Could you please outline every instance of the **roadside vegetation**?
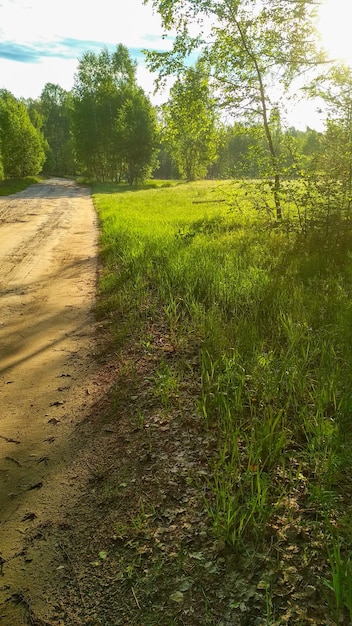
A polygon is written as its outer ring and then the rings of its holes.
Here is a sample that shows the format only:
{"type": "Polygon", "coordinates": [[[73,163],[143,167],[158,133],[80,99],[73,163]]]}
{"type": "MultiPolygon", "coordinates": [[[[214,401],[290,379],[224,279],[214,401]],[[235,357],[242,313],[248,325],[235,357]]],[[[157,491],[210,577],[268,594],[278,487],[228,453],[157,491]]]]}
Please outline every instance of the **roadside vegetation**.
{"type": "MultiPolygon", "coordinates": [[[[99,290],[98,317],[108,326],[112,350],[119,355],[120,373],[117,377],[113,404],[118,419],[119,407],[130,405],[130,415],[143,441],[137,491],[148,473],[143,467],[157,461],[159,473],[165,476],[164,499],[160,497],[160,486],[139,502],[144,511],[137,527],[116,525],[130,560],[137,544],[141,558],[134,562],[135,591],[140,603],[137,624],[307,624],[350,623],[352,616],[351,585],[351,488],[350,483],[352,435],[350,415],[352,403],[351,324],[351,226],[349,220],[327,219],[302,227],[287,203],[286,217],[281,224],[254,209],[247,199],[259,193],[255,182],[206,181],[193,183],[154,181],[132,192],[126,186],[94,185],[94,200],[100,217],[102,270],[99,290]],[[150,605],[151,583],[169,594],[156,595],[150,605]],[[172,476],[173,489],[166,493],[172,476]]],[[[111,493],[120,488],[111,475],[108,482],[111,493]]]]}
{"type": "Polygon", "coordinates": [[[0,181],[0,196],[5,196],[23,191],[25,189],[30,185],[38,183],[41,180],[37,177],[32,177],[28,176],[28,177],[16,179],[9,179],[0,181]]]}

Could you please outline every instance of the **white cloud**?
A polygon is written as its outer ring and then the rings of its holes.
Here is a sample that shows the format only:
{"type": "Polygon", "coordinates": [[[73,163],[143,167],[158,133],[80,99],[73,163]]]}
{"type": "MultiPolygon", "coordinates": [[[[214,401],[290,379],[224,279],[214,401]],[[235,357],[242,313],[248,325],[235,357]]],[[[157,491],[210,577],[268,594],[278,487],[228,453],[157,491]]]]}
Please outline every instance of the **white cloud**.
{"type": "Polygon", "coordinates": [[[122,43],[129,47],[143,47],[148,45],[148,36],[152,35],[159,38],[162,45],[160,17],[152,12],[150,5],[144,6],[141,0],[101,0],[97,3],[89,3],[85,0],[61,0],[55,3],[48,0],[3,0],[0,6],[0,38],[21,43],[49,42],[56,39],[65,38],[104,41],[108,43],[122,43]]]}
{"type": "MultiPolygon", "coordinates": [[[[27,97],[38,98],[46,82],[58,83],[65,89],[72,89],[74,75],[82,52],[93,47],[100,49],[106,44],[113,47],[121,43],[134,51],[144,48],[166,49],[171,45],[162,36],[160,16],[153,13],[150,5],[144,6],[142,0],[101,0],[97,3],[89,3],[85,0],[61,0],[55,3],[48,0],[1,0],[0,5],[0,88],[6,88],[17,97],[27,97]]],[[[138,69],[139,84],[149,92],[153,92],[153,79],[146,67],[142,63],[138,69]]]]}
{"type": "Polygon", "coordinates": [[[46,83],[51,82],[59,85],[68,91],[72,88],[74,74],[77,68],[77,61],[72,59],[44,58],[38,63],[20,63],[11,61],[4,59],[0,59],[0,88],[4,88],[10,91],[14,96],[18,98],[22,97],[35,99],[39,97],[46,83]]]}
{"type": "MultiPolygon", "coordinates": [[[[0,89],[4,88],[8,90],[17,98],[31,98],[35,99],[39,97],[46,83],[50,82],[59,85],[68,91],[72,89],[74,81],[74,75],[77,71],[78,63],[77,59],[43,58],[37,63],[19,63],[0,58],[0,89]]],[[[168,89],[163,93],[154,94],[155,87],[154,82],[156,75],[150,72],[144,64],[139,63],[137,69],[137,81],[155,105],[165,102],[167,98],[168,89]]],[[[170,85],[174,82],[170,79],[170,85]]]]}
{"type": "MultiPolygon", "coordinates": [[[[56,83],[68,90],[72,88],[79,57],[83,51],[91,48],[90,43],[97,42],[98,49],[105,44],[112,46],[122,43],[129,48],[137,50],[143,48],[169,49],[170,45],[169,41],[162,38],[161,20],[159,14],[154,14],[150,5],[145,6],[142,0],[100,0],[96,3],[91,3],[87,0],[62,0],[55,2],[48,0],[0,0],[0,88],[6,88],[17,97],[39,97],[44,85],[48,82],[56,83]]],[[[350,51],[349,25],[351,21],[340,16],[337,24],[336,8],[338,2],[344,16],[351,15],[352,0],[324,0],[325,11],[322,18],[322,23],[325,27],[324,42],[329,37],[336,43],[336,39],[347,42],[347,36],[343,38],[342,25],[344,22],[348,31],[348,47],[350,51]]],[[[153,103],[165,101],[167,94],[152,95],[154,90],[153,77],[142,62],[138,59],[138,82],[152,98],[153,103]]],[[[290,114],[293,123],[302,126],[305,122],[314,125],[316,114],[312,105],[306,103],[295,106],[290,114]]]]}

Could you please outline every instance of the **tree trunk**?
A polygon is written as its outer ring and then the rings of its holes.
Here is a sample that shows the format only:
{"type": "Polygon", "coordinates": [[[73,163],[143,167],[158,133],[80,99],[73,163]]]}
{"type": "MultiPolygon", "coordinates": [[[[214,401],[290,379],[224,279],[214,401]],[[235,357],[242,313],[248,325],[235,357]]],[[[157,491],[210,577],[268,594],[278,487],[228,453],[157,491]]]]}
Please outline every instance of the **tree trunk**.
{"type": "Polygon", "coordinates": [[[240,24],[234,16],[235,22],[241,38],[245,50],[254,65],[257,76],[259,86],[260,98],[262,109],[263,124],[268,145],[272,167],[274,172],[273,199],[274,199],[276,214],[276,219],[281,222],[282,219],[282,210],[280,198],[281,178],[278,166],[278,160],[271,132],[269,122],[266,94],[261,71],[256,54],[251,50],[250,45],[244,33],[240,24]]]}

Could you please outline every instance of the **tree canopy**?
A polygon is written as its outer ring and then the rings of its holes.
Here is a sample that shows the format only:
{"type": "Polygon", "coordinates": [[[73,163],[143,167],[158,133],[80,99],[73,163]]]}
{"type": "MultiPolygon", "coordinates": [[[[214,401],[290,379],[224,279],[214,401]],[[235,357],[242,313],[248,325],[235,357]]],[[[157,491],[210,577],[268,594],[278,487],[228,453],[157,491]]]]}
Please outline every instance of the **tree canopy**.
{"type": "Polygon", "coordinates": [[[24,103],[19,101],[7,90],[0,90],[0,150],[3,174],[7,178],[15,178],[38,174],[41,170],[45,159],[45,141],[38,128],[35,128],[31,121],[26,107],[24,103]]]}
{"type": "Polygon", "coordinates": [[[268,0],[261,2],[254,0],[143,0],[151,3],[161,16],[163,26],[167,31],[177,30],[172,50],[167,52],[148,52],[147,58],[150,69],[159,73],[159,82],[172,73],[178,75],[185,71],[185,64],[195,52],[208,63],[220,106],[239,116],[256,121],[260,120],[264,129],[270,161],[269,175],[274,177],[275,183],[273,187],[277,216],[281,218],[280,197],[280,169],[270,123],[271,108],[280,106],[283,96],[296,76],[322,60],[322,56],[317,51],[315,32],[316,3],[312,0],[268,0]]]}
{"type": "Polygon", "coordinates": [[[132,88],[125,95],[125,99],[118,113],[116,121],[116,134],[117,144],[122,166],[122,171],[125,172],[129,184],[139,182],[147,177],[156,166],[157,138],[157,122],[155,110],[141,88],[132,88]]]}
{"type": "Polygon", "coordinates": [[[74,112],[73,117],[73,130],[78,160],[90,176],[103,180],[119,180],[126,175],[130,182],[138,179],[153,163],[156,123],[152,123],[151,104],[136,82],[136,63],[131,59],[127,48],[120,43],[112,54],[105,48],[100,53],[86,52],[81,58],[75,80],[73,95],[74,112]],[[139,128],[139,134],[135,131],[139,128]]]}
{"type": "Polygon", "coordinates": [[[75,162],[71,132],[73,110],[73,106],[71,93],[65,90],[59,85],[47,82],[41,94],[39,103],[40,109],[43,119],[43,131],[48,144],[48,152],[45,166],[45,170],[56,175],[75,174],[75,162]]]}
{"type": "Polygon", "coordinates": [[[164,137],[174,161],[180,174],[188,180],[202,178],[206,175],[209,165],[217,158],[217,142],[218,136],[215,125],[216,116],[215,111],[215,104],[209,86],[208,74],[204,69],[204,64],[199,62],[195,68],[191,67],[179,78],[171,89],[169,101],[163,108],[164,118],[164,137]]]}

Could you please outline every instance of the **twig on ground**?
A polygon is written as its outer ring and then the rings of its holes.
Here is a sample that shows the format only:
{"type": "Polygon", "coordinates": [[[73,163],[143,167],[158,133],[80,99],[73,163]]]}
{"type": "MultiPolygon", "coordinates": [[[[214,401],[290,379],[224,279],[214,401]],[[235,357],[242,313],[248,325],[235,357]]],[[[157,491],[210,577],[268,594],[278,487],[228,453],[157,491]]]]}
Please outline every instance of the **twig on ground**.
{"type": "Polygon", "coordinates": [[[137,606],[139,610],[141,610],[141,606],[140,605],[137,597],[133,587],[132,588],[132,592],[137,606]]]}
{"type": "Polygon", "coordinates": [[[67,551],[61,542],[59,545],[70,567],[74,577],[76,583],[80,598],[82,606],[85,608],[85,604],[81,588],[80,583],[73,564],[71,559],[67,551]]]}

